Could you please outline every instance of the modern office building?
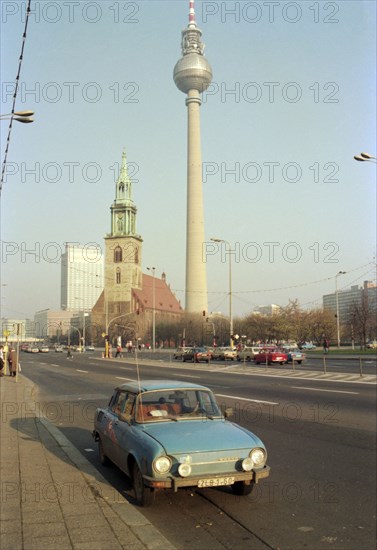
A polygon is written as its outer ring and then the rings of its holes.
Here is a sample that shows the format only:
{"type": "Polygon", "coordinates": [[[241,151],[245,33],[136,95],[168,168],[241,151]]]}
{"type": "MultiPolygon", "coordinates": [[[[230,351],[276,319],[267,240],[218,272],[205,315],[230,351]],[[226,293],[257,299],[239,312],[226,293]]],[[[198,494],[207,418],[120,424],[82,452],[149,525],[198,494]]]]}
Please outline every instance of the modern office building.
{"type": "Polygon", "coordinates": [[[187,209],[186,242],[186,273],[185,306],[186,311],[191,312],[208,311],[208,304],[206,264],[203,260],[203,244],[205,240],[202,183],[201,138],[200,127],[200,111],[201,99],[200,94],[206,90],[212,81],[212,68],[204,56],[204,45],[201,40],[202,31],[196,25],[194,6],[194,0],[190,1],[188,26],[182,31],[182,57],[174,67],[174,81],[179,90],[186,94],[186,103],[188,114],[187,179],[187,209]]]}
{"type": "Polygon", "coordinates": [[[377,285],[374,283],[366,280],[362,286],[354,285],[347,289],[338,290],[338,292],[331,293],[323,296],[323,308],[332,311],[335,315],[337,311],[337,301],[338,299],[339,318],[343,321],[345,321],[351,312],[354,305],[360,306],[363,304],[367,305],[369,312],[377,312],[377,285]]]}
{"type": "Polygon", "coordinates": [[[96,302],[103,289],[103,267],[104,263],[103,256],[100,247],[92,244],[86,246],[82,246],[67,243],[65,252],[62,256],[61,261],[61,309],[71,311],[90,311],[96,302]]]}

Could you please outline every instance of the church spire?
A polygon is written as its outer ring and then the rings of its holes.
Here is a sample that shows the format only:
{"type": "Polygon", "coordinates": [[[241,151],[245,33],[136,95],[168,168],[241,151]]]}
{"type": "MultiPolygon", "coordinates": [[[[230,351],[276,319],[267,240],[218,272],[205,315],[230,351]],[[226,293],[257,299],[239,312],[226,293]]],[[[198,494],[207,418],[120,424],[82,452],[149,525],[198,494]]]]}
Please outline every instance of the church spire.
{"type": "Polygon", "coordinates": [[[120,171],[116,184],[115,200],[111,208],[111,236],[133,236],[140,238],[136,233],[136,219],[137,209],[132,199],[132,183],[128,173],[126,154],[125,150],[123,150],[120,171]]]}
{"type": "Polygon", "coordinates": [[[125,148],[122,154],[122,159],[120,171],[119,176],[116,183],[116,188],[115,203],[121,203],[127,201],[132,202],[132,184],[128,172],[126,153],[125,148]]]}

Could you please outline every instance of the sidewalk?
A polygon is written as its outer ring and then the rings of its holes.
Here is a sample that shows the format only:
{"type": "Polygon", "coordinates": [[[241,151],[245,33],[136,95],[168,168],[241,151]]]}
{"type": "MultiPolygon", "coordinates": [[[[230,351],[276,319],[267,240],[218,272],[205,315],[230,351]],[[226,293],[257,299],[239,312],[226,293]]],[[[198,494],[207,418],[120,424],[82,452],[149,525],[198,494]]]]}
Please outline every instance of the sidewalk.
{"type": "Polygon", "coordinates": [[[33,397],[34,385],[19,373],[17,379],[6,376],[0,378],[1,402],[0,466],[1,493],[0,506],[1,523],[0,546],[2,550],[66,550],[71,549],[112,550],[173,549],[172,545],[137,509],[118,493],[54,425],[38,414],[38,407],[33,397]]]}

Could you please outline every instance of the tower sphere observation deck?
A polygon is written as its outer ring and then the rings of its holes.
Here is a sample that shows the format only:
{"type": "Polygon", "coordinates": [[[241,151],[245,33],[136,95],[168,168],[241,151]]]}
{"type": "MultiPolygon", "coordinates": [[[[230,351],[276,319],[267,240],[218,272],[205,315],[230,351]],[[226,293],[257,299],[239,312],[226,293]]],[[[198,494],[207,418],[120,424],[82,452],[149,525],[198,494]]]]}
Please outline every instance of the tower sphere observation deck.
{"type": "Polygon", "coordinates": [[[178,89],[182,92],[187,94],[191,90],[196,90],[202,93],[208,88],[212,80],[212,70],[210,65],[206,59],[201,54],[195,53],[188,53],[181,58],[177,63],[174,69],[174,81],[178,89]]]}

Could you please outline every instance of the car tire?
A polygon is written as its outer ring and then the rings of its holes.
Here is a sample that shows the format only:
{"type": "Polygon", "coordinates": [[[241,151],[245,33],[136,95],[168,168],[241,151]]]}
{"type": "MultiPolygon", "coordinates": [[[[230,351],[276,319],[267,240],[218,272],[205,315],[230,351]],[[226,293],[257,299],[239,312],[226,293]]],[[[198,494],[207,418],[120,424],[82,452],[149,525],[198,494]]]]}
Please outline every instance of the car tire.
{"type": "Polygon", "coordinates": [[[105,466],[105,467],[110,465],[110,460],[106,455],[104,452],[103,445],[101,439],[99,439],[98,446],[98,450],[99,458],[101,465],[105,466]]]}
{"type": "Polygon", "coordinates": [[[136,501],[138,505],[145,507],[152,505],[153,496],[153,492],[150,488],[145,486],[141,472],[136,462],[135,462],[133,466],[132,477],[135,496],[136,501]]]}
{"type": "Polygon", "coordinates": [[[245,496],[249,495],[253,491],[255,484],[256,483],[252,482],[248,485],[246,485],[244,481],[238,481],[240,482],[235,482],[231,487],[233,493],[239,496],[245,496]]]}
{"type": "Polygon", "coordinates": [[[296,362],[299,364],[301,364],[303,362],[300,360],[296,362]]]}

